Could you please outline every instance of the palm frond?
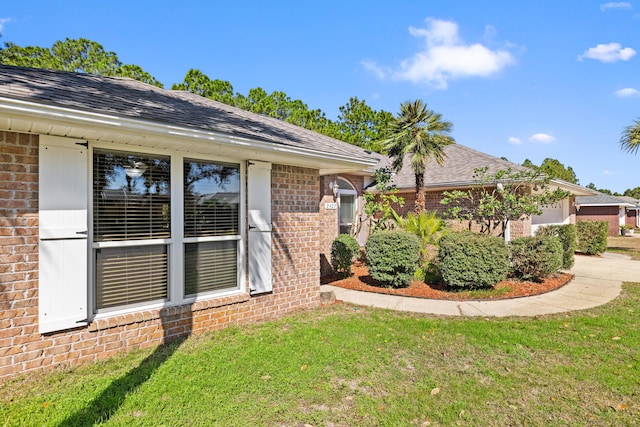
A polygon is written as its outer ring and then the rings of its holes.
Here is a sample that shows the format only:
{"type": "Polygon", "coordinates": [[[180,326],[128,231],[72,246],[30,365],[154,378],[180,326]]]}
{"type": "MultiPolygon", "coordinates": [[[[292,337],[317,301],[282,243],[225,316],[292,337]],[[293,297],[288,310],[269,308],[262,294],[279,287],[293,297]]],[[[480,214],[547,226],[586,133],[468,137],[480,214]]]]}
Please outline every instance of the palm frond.
{"type": "Polygon", "coordinates": [[[634,124],[628,127],[623,131],[620,141],[621,148],[623,151],[635,154],[637,153],[640,146],[640,119],[634,121],[634,124]]]}

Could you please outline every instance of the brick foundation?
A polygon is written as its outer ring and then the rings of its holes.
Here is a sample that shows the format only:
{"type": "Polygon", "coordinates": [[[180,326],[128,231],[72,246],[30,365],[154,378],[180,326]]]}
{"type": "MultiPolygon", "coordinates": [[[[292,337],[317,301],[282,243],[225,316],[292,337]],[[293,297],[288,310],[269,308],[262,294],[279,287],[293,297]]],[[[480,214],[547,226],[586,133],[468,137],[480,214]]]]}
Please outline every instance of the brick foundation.
{"type": "Polygon", "coordinates": [[[319,306],[319,271],[317,262],[320,250],[318,201],[320,197],[320,179],[317,170],[278,165],[272,165],[272,208],[273,238],[272,243],[273,293],[250,298],[248,293],[201,301],[192,304],[138,312],[96,320],[87,327],[41,335],[38,331],[38,136],[0,131],[0,380],[22,373],[106,358],[129,349],[152,347],[176,338],[218,329],[226,326],[254,322],[281,316],[294,310],[313,308],[319,306]]]}

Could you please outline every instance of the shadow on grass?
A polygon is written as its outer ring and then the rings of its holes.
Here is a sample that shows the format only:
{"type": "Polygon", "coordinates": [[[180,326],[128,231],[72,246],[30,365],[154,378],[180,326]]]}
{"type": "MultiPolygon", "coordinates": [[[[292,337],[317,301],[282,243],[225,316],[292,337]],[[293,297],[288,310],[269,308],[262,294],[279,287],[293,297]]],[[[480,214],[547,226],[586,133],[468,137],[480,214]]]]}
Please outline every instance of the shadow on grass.
{"type": "Polygon", "coordinates": [[[132,394],[150,378],[177,350],[192,332],[192,313],[190,309],[183,311],[170,308],[160,310],[160,319],[164,333],[163,344],[159,345],[156,349],[137,366],[122,376],[116,379],[103,391],[84,407],[61,422],[58,426],[63,427],[88,426],[108,421],[118,410],[123,404],[128,396],[132,394]]]}
{"type": "Polygon", "coordinates": [[[134,393],[141,385],[145,383],[160,366],[172,356],[186,338],[184,337],[175,340],[168,344],[160,345],[136,367],[132,369],[124,375],[112,382],[107,388],[84,407],[58,424],[59,427],[88,426],[107,421],[121,407],[128,395],[134,393]]]}

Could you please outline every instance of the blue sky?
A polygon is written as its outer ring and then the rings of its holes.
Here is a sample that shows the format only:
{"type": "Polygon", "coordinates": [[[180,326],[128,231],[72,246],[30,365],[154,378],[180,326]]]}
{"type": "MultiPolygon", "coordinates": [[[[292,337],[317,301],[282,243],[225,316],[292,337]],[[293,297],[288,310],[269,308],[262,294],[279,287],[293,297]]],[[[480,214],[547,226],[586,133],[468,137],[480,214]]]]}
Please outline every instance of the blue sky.
{"type": "Polygon", "coordinates": [[[583,0],[477,1],[360,1],[188,1],[42,1],[22,0],[3,3],[0,7],[1,42],[50,47],[56,40],[84,37],[102,44],[106,50],[115,51],[122,62],[137,64],[160,80],[167,88],[182,80],[189,68],[197,68],[211,77],[230,81],[238,93],[259,86],[268,91],[280,90],[335,119],[339,107],[356,95],[374,108],[397,113],[401,102],[420,98],[454,124],[453,136],[460,144],[519,163],[527,158],[539,165],[545,157],[555,158],[574,169],[582,185],[592,182],[598,187],[620,192],[640,185],[640,155],[625,154],[617,146],[621,131],[640,115],[640,0],[617,2],[583,0]]]}

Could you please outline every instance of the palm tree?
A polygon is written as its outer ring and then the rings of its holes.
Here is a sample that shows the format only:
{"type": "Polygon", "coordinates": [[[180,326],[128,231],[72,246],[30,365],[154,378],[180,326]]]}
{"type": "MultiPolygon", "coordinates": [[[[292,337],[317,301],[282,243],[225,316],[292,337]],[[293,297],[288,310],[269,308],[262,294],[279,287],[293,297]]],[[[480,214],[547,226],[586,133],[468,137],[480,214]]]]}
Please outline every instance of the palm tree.
{"type": "Polygon", "coordinates": [[[393,159],[392,164],[393,169],[397,172],[402,169],[405,156],[409,156],[411,167],[415,175],[415,211],[417,215],[425,209],[424,178],[427,163],[429,159],[435,160],[439,165],[443,164],[445,156],[444,147],[456,142],[449,134],[453,126],[451,122],[442,119],[442,115],[428,109],[426,104],[420,100],[403,102],[397,116],[391,122],[388,129],[388,137],[382,141],[389,156],[393,159]]]}
{"type": "Polygon", "coordinates": [[[623,132],[620,140],[620,144],[623,151],[626,151],[635,154],[640,147],[640,118],[635,120],[633,125],[626,128],[623,132]]]}

